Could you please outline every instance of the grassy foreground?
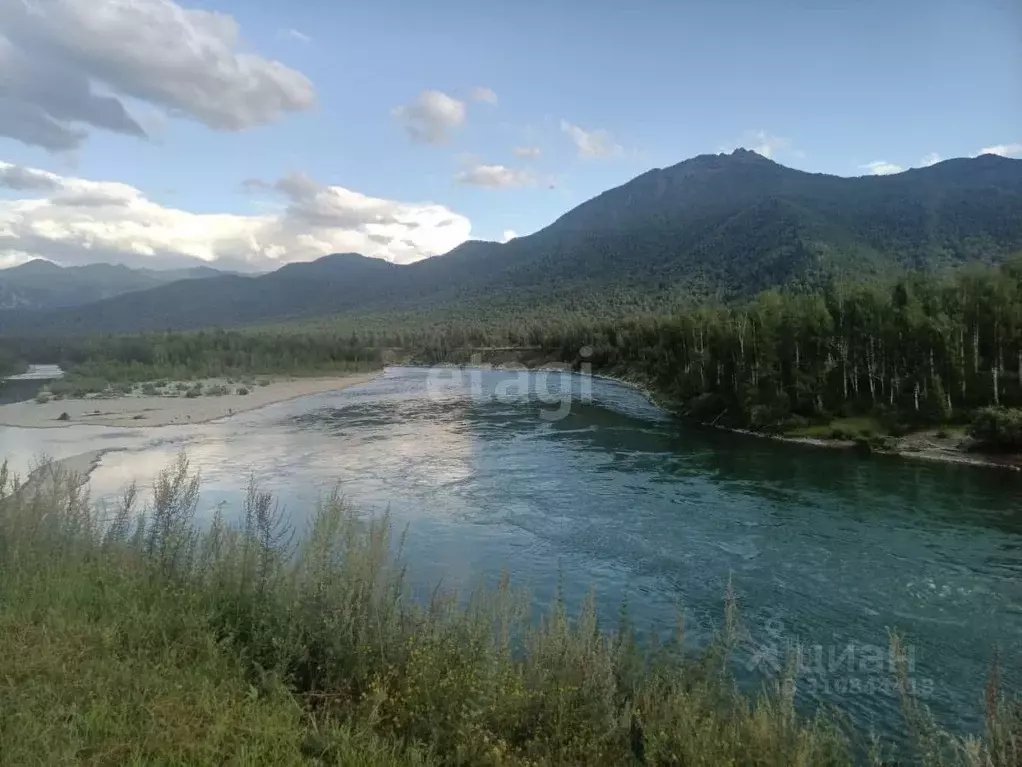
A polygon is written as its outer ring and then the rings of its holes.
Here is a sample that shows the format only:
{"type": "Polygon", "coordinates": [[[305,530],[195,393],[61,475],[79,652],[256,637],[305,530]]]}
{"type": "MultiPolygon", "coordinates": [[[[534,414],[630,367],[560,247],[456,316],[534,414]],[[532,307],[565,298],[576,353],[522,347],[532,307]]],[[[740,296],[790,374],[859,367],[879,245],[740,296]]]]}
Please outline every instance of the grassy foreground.
{"type": "MultiPolygon", "coordinates": [[[[463,599],[438,593],[427,605],[410,600],[400,564],[392,555],[388,519],[362,519],[335,495],[322,503],[308,529],[295,536],[270,498],[251,486],[239,526],[218,517],[200,532],[193,524],[200,484],[184,458],[160,474],[146,503],[130,488],[116,510],[93,507],[80,480],[49,464],[20,484],[0,469],[0,762],[5,764],[672,765],[826,765],[895,763],[893,748],[843,728],[840,717],[805,719],[795,711],[789,684],[751,699],[739,694],[727,669],[738,618],[732,600],[725,600],[723,632],[698,658],[683,654],[681,636],[640,650],[625,619],[612,631],[599,623],[591,600],[571,620],[558,604],[538,626],[528,621],[525,599],[504,584],[463,599]]],[[[988,731],[982,738],[962,739],[936,730],[913,700],[904,700],[909,747],[902,746],[898,764],[1022,765],[1022,731],[1017,704],[1003,698],[993,680],[988,697],[988,731]]]]}

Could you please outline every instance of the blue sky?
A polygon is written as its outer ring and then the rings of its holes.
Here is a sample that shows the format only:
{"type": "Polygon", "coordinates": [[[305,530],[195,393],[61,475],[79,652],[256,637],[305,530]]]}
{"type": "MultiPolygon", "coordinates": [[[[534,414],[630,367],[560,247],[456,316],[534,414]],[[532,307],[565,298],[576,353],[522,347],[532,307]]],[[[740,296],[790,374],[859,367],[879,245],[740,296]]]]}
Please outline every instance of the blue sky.
{"type": "MultiPolygon", "coordinates": [[[[211,126],[209,117],[191,115],[169,96],[149,99],[136,88],[94,75],[95,90],[117,96],[149,137],[87,126],[87,137],[71,151],[57,151],[0,136],[0,161],[69,178],[131,185],[154,205],[197,214],[268,215],[289,203],[271,185],[292,173],[381,200],[437,204],[470,220],[473,238],[501,239],[507,231],[529,234],[587,198],[653,167],[670,165],[697,154],[747,146],[800,169],[845,175],[897,170],[995,147],[1004,154],[1022,154],[1022,4],[1007,0],[960,2],[825,2],[612,3],[601,0],[494,4],[435,0],[431,3],[234,0],[180,0],[178,6],[230,14],[241,32],[236,50],[279,62],[309,79],[316,101],[238,130],[211,126]],[[463,105],[460,119],[453,116],[432,142],[412,140],[405,129],[409,110],[425,92],[437,92],[463,105]],[[477,88],[487,88],[496,99],[480,100],[477,88]],[[242,181],[260,179],[263,193],[242,181]]],[[[170,0],[126,0],[141,5],[173,6],[170,0]]],[[[7,191],[0,199],[24,199],[24,191],[7,191]]],[[[18,25],[7,35],[18,46],[18,25]]]]}

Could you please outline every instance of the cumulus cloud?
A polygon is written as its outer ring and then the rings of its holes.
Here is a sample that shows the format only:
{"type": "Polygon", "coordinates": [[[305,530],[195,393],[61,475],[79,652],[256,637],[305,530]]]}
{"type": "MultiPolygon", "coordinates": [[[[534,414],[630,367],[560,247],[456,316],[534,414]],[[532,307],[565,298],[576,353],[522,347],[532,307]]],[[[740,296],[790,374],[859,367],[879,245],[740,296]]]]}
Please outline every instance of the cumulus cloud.
{"type": "Polygon", "coordinates": [[[141,137],[147,135],[141,122],[129,112],[124,100],[125,96],[159,107],[172,116],[194,119],[216,130],[239,130],[277,120],[286,113],[310,108],[315,98],[313,86],[302,74],[274,61],[241,50],[238,25],[229,14],[186,9],[171,0],[49,0],[42,2],[11,0],[0,4],[0,135],[53,151],[75,149],[87,138],[90,127],[141,137]]]}
{"type": "Polygon", "coordinates": [[[935,152],[931,152],[922,157],[919,163],[920,167],[929,167],[939,162],[943,159],[940,154],[935,152]]]}
{"type": "Polygon", "coordinates": [[[461,184],[494,188],[517,188],[536,185],[536,179],[530,171],[512,169],[502,165],[494,165],[476,164],[456,174],[455,180],[461,184]]]}
{"type": "Polygon", "coordinates": [[[569,138],[575,146],[579,157],[585,159],[608,157],[618,155],[623,152],[623,148],[617,144],[610,133],[603,129],[587,130],[562,119],[560,123],[560,128],[569,138]]]}
{"type": "Polygon", "coordinates": [[[1022,143],[1013,143],[1009,144],[1003,144],[990,146],[982,148],[979,152],[980,155],[985,154],[992,154],[1004,157],[1009,157],[1022,156],[1022,143]]]}
{"type": "Polygon", "coordinates": [[[476,101],[487,103],[496,106],[498,103],[498,98],[496,93],[490,88],[483,86],[475,86],[471,92],[471,98],[476,101]]]}
{"type": "Polygon", "coordinates": [[[537,147],[525,146],[514,147],[514,154],[519,157],[527,159],[533,159],[538,158],[541,154],[541,149],[537,147]]]}
{"type": "Polygon", "coordinates": [[[874,161],[860,166],[861,169],[866,170],[873,175],[889,175],[903,172],[905,170],[902,166],[884,161],[874,161]]]}
{"type": "Polygon", "coordinates": [[[402,123],[409,138],[414,142],[435,145],[446,143],[450,137],[450,133],[464,123],[466,110],[464,103],[442,92],[431,90],[422,92],[412,104],[398,107],[392,112],[402,123]]]}
{"type": "Polygon", "coordinates": [[[271,196],[276,208],[263,215],[201,214],[160,205],[131,185],[69,177],[0,162],[0,186],[23,193],[14,199],[0,198],[0,263],[15,263],[35,256],[70,265],[103,261],[164,268],[202,261],[225,264],[233,268],[268,269],[289,262],[309,260],[334,252],[357,252],[403,264],[446,252],[469,238],[470,220],[441,205],[430,203],[408,203],[367,196],[344,187],[325,185],[303,174],[291,174],[273,182],[250,179],[243,185],[251,192],[271,196]]]}

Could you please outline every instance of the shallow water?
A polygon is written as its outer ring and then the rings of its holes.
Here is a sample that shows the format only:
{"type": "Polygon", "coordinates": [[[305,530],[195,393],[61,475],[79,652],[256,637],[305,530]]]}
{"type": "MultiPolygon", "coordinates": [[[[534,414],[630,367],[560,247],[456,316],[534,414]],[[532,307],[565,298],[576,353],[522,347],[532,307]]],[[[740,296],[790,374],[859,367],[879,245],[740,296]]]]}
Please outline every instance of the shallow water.
{"type": "Polygon", "coordinates": [[[367,385],[279,404],[206,425],[129,430],[87,426],[45,430],[0,429],[0,455],[11,455],[22,468],[40,452],[57,458],[111,446],[92,478],[93,496],[108,499],[133,478],[149,479],[183,449],[204,477],[203,510],[224,502],[236,508],[250,473],[281,499],[297,522],[337,482],[350,500],[375,512],[389,509],[399,528],[409,527],[405,553],[416,585],[470,586],[509,570],[514,583],[530,588],[538,608],[551,602],[559,579],[569,604],[577,604],[592,587],[609,622],[624,600],[634,621],[645,630],[670,631],[681,608],[689,641],[699,645],[723,622],[723,598],[730,578],[738,596],[744,630],[737,671],[748,682],[772,678],[794,642],[803,644],[802,701],[837,703],[862,725],[891,730],[900,724],[887,653],[889,628],[905,635],[912,659],[911,680],[942,723],[964,729],[981,727],[982,693],[997,648],[1009,682],[1016,684],[1022,635],[1022,481],[999,471],[876,458],[683,428],[627,386],[566,377],[575,395],[565,417],[556,419],[558,405],[537,400],[535,389],[556,396],[558,377],[546,382],[530,374],[515,391],[518,373],[394,368],[367,385]]]}

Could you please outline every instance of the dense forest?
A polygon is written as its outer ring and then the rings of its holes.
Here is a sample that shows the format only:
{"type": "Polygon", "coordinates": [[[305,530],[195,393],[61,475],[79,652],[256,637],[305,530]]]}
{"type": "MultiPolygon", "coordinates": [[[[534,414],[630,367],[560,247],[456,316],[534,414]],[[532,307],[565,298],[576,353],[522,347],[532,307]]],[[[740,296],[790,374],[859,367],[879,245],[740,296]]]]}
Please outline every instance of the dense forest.
{"type": "Polygon", "coordinates": [[[743,308],[711,307],[672,316],[626,323],[562,329],[555,337],[537,333],[530,339],[548,347],[557,342],[565,356],[586,344],[593,346],[593,368],[622,371],[648,381],[653,388],[675,402],[699,406],[701,415],[729,413],[731,421],[760,428],[778,423],[792,415],[816,418],[857,413],[892,414],[911,424],[941,423],[985,405],[1022,405],[1022,261],[1013,261],[997,269],[975,267],[945,281],[916,275],[888,285],[833,284],[821,293],[793,294],[767,290],[743,308]]]}
{"type": "Polygon", "coordinates": [[[247,331],[208,331],[60,338],[22,338],[0,339],[0,362],[12,371],[28,361],[57,362],[75,378],[88,378],[114,382],[138,382],[156,379],[186,379],[258,373],[310,374],[343,370],[380,368],[380,350],[366,345],[357,335],[339,333],[320,328],[313,331],[294,329],[247,331]]]}
{"type": "Polygon", "coordinates": [[[768,290],[742,306],[708,305],[672,313],[609,318],[560,306],[524,313],[442,312],[352,316],[313,323],[248,329],[44,339],[2,339],[0,358],[60,362],[76,375],[116,380],[211,376],[251,372],[300,374],[381,366],[385,360],[425,363],[470,362],[474,352],[496,347],[529,350],[528,362],[590,363],[593,372],[610,373],[644,384],[677,410],[705,421],[762,429],[785,428],[854,414],[868,414],[904,428],[964,420],[982,406],[1022,406],[1022,258],[995,268],[976,264],[944,279],[918,274],[885,283],[830,283],[822,291],[768,290]]]}

